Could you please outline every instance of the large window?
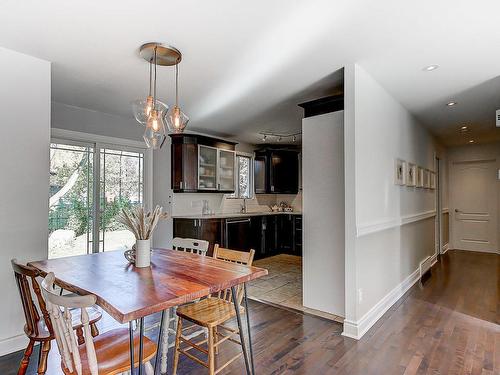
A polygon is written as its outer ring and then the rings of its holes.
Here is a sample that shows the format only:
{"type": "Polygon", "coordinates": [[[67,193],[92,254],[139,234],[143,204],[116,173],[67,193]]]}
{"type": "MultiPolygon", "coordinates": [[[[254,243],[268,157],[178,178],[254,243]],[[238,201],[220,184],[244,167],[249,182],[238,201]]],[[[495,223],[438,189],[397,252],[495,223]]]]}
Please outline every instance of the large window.
{"type": "Polygon", "coordinates": [[[253,194],[253,159],[251,155],[247,154],[236,154],[236,164],[237,172],[236,176],[237,180],[235,192],[233,195],[234,198],[252,198],[253,194]]]}
{"type": "Polygon", "coordinates": [[[135,205],[142,205],[144,201],[144,150],[124,147],[67,141],[55,141],[51,145],[50,154],[49,235],[49,258],[87,254],[93,252],[131,248],[135,241],[133,234],[117,221],[116,217],[123,208],[129,208],[135,205]]]}

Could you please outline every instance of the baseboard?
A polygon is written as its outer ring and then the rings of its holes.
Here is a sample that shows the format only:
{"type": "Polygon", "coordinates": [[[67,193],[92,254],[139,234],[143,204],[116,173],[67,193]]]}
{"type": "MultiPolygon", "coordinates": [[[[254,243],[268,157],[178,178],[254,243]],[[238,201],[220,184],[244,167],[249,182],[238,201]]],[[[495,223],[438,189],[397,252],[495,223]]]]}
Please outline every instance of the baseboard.
{"type": "Polygon", "coordinates": [[[443,245],[441,254],[445,254],[449,249],[449,243],[448,243],[444,245],[443,245]]]}
{"type": "Polygon", "coordinates": [[[26,348],[28,344],[28,340],[25,334],[23,334],[0,340],[0,356],[6,355],[15,352],[22,350],[26,348]]]}
{"type": "MultiPolygon", "coordinates": [[[[346,319],[344,321],[344,330],[342,335],[348,337],[358,340],[392,307],[419,279],[419,267],[409,275],[409,276],[393,289],[374,306],[358,321],[354,321],[346,319]]],[[[437,258],[436,253],[432,257],[432,265],[436,264],[437,258]]]]}

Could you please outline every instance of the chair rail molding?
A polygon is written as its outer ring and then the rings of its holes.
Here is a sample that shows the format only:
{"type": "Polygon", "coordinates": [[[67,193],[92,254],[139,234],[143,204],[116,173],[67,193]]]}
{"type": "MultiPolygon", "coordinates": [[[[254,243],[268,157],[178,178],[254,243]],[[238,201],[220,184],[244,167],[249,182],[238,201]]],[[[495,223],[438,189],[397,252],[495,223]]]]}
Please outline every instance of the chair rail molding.
{"type": "Polygon", "coordinates": [[[375,222],[363,224],[357,226],[357,237],[361,237],[367,235],[412,223],[433,218],[437,215],[435,210],[430,210],[414,214],[404,215],[396,218],[392,218],[375,222]]]}

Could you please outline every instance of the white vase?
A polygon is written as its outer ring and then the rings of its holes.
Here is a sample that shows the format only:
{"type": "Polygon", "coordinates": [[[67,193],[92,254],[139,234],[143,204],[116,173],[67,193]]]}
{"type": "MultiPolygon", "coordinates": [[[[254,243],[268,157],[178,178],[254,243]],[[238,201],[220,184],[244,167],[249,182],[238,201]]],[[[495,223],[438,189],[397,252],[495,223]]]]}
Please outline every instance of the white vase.
{"type": "Polygon", "coordinates": [[[150,241],[149,239],[147,240],[136,240],[135,266],[140,268],[144,267],[148,267],[150,266],[151,256],[151,250],[150,241]]]}

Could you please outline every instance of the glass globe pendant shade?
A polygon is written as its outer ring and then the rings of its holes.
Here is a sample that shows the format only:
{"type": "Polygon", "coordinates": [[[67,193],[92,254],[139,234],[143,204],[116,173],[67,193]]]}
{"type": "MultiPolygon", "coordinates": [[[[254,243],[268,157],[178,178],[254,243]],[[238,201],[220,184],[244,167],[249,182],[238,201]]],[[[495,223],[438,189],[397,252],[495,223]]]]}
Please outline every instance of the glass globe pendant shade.
{"type": "MultiPolygon", "coordinates": [[[[140,124],[146,125],[152,110],[155,108],[153,96],[149,96],[145,99],[141,99],[131,102],[132,110],[135,118],[140,124]]],[[[160,112],[164,113],[168,111],[168,106],[164,103],[156,99],[156,109],[160,112]]]]}
{"type": "Polygon", "coordinates": [[[168,128],[169,132],[174,133],[182,133],[186,127],[189,121],[189,117],[177,106],[172,107],[165,113],[164,118],[168,128]]]}
{"type": "Polygon", "coordinates": [[[162,118],[157,109],[152,109],[148,120],[144,132],[143,138],[148,148],[151,148],[155,150],[161,148],[163,144],[166,137],[164,124],[162,118]]]}

